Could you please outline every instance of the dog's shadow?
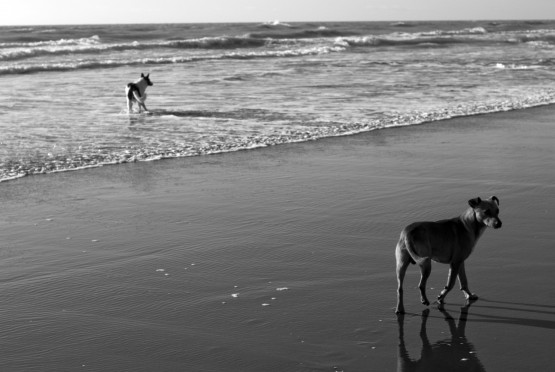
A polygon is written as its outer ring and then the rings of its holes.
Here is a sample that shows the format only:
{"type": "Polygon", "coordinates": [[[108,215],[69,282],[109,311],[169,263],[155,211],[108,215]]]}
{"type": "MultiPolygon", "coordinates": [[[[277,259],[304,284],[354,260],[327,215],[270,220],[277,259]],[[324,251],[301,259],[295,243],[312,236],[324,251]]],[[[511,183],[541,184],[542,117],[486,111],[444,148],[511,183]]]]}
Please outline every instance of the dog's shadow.
{"type": "Polygon", "coordinates": [[[150,111],[140,113],[134,112],[130,115],[130,119],[136,119],[148,117],[172,118],[191,118],[212,119],[233,120],[256,119],[268,122],[298,119],[298,116],[291,116],[285,113],[264,109],[255,109],[239,108],[235,110],[230,110],[226,111],[222,110],[191,110],[169,109],[158,108],[150,111]]]}
{"type": "Polygon", "coordinates": [[[483,309],[506,310],[513,312],[536,314],[534,317],[520,317],[497,315],[478,313],[474,310],[472,315],[479,318],[472,321],[474,322],[493,323],[511,325],[516,325],[549,329],[555,329],[555,321],[548,319],[540,319],[539,316],[544,315],[552,316],[555,315],[555,306],[542,304],[536,304],[512,302],[507,302],[492,300],[480,298],[480,305],[475,308],[483,309]]]}
{"type": "Polygon", "coordinates": [[[128,115],[128,118],[130,126],[135,126],[133,125],[149,122],[158,119],[185,118],[195,118],[204,119],[208,118],[215,119],[234,119],[238,114],[231,112],[223,112],[203,110],[174,110],[156,109],[142,112],[134,112],[128,115]]]}
{"type": "Polygon", "coordinates": [[[156,116],[162,117],[166,116],[170,117],[171,116],[175,117],[204,118],[221,117],[225,117],[226,113],[204,110],[173,110],[157,109],[152,111],[151,110],[151,115],[156,116]]]}
{"type": "MultiPolygon", "coordinates": [[[[128,115],[130,119],[137,120],[148,117],[165,117],[204,118],[225,118],[230,116],[230,113],[224,112],[213,111],[205,110],[175,110],[157,109],[152,110],[144,111],[140,112],[136,110],[133,111],[128,115]]],[[[120,113],[123,114],[124,110],[120,113]]]]}
{"type": "Polygon", "coordinates": [[[422,347],[419,359],[411,359],[405,343],[404,324],[404,315],[398,315],[399,340],[398,355],[398,371],[406,372],[427,371],[486,371],[483,365],[480,361],[472,343],[468,341],[465,334],[468,312],[470,304],[461,308],[460,314],[457,323],[451,315],[442,307],[438,307],[444,317],[450,331],[450,338],[438,341],[432,344],[428,339],[427,330],[427,322],[430,310],[427,309],[423,311],[421,317],[420,338],[422,342],[422,347]]]}

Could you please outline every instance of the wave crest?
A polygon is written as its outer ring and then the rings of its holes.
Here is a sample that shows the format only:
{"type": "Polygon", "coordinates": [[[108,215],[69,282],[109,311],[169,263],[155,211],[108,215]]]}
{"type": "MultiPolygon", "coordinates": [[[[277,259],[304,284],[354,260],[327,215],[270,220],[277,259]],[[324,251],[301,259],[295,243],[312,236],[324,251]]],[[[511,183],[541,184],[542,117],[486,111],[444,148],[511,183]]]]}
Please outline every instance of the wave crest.
{"type": "Polygon", "coordinates": [[[140,42],[136,41],[128,43],[102,44],[96,35],[90,38],[80,39],[25,43],[5,43],[0,46],[0,60],[20,60],[28,58],[44,56],[78,54],[97,54],[103,52],[133,50],[144,50],[162,48],[193,49],[219,49],[252,48],[261,47],[267,44],[266,40],[244,36],[230,37],[226,36],[216,37],[208,37],[193,39],[150,42],[140,42]]]}
{"type": "Polygon", "coordinates": [[[151,64],[154,65],[187,63],[211,60],[244,59],[278,58],[325,54],[343,51],[345,48],[338,45],[333,46],[311,47],[293,49],[275,50],[268,50],[240,52],[230,52],[203,56],[161,57],[152,57],[133,59],[117,60],[113,59],[103,60],[74,61],[55,63],[21,64],[21,63],[5,66],[0,66],[0,75],[17,74],[22,74],[53,71],[67,71],[85,69],[108,68],[151,64]]]}

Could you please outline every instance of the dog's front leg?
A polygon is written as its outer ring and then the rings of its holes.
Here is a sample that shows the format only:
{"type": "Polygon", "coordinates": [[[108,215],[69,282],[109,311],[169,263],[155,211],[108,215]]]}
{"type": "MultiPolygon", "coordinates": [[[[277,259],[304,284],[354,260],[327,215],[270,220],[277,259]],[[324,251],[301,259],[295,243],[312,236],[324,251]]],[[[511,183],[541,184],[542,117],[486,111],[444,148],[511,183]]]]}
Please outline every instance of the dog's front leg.
{"type": "Polygon", "coordinates": [[[445,287],[440,294],[437,299],[437,300],[440,305],[443,304],[444,299],[448,293],[454,286],[456,279],[458,275],[461,263],[459,262],[452,262],[450,266],[447,283],[445,287]]]}
{"type": "Polygon", "coordinates": [[[468,287],[468,283],[466,274],[465,270],[465,266],[464,262],[460,264],[459,271],[458,277],[459,277],[460,286],[461,292],[462,290],[464,294],[466,299],[470,301],[474,301],[478,299],[478,296],[470,292],[469,288],[468,287]]]}
{"type": "Polygon", "coordinates": [[[431,272],[431,259],[427,258],[418,263],[421,271],[421,279],[418,286],[421,296],[421,303],[427,306],[430,304],[428,299],[426,295],[426,284],[431,272]]]}

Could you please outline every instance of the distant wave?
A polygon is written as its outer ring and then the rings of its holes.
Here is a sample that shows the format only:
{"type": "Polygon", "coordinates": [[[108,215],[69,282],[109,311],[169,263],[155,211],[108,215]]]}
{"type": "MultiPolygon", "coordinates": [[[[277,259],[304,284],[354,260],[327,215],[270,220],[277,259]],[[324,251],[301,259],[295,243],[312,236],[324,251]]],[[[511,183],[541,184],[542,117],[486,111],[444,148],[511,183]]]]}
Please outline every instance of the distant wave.
{"type": "Polygon", "coordinates": [[[298,39],[321,38],[331,37],[346,36],[352,36],[359,35],[359,33],[354,31],[340,31],[332,29],[324,28],[316,28],[318,29],[302,30],[298,30],[279,32],[272,31],[266,32],[254,32],[247,35],[251,38],[256,39],[298,39]]]}
{"type": "Polygon", "coordinates": [[[454,35],[482,35],[488,33],[486,29],[482,27],[476,27],[472,28],[466,28],[459,30],[449,30],[425,32],[420,33],[421,35],[426,36],[431,36],[454,35]]]}
{"type": "Polygon", "coordinates": [[[404,21],[397,21],[399,22],[394,22],[390,23],[390,26],[397,27],[415,27],[416,25],[412,23],[402,22],[404,21]]]}
{"type": "Polygon", "coordinates": [[[539,69],[543,67],[543,66],[539,64],[537,65],[533,65],[513,64],[515,63],[508,64],[498,63],[494,66],[498,69],[515,70],[528,70],[539,69]]]}
{"type": "Polygon", "coordinates": [[[5,60],[20,60],[33,57],[58,55],[79,54],[97,54],[101,52],[112,51],[139,50],[162,48],[193,49],[228,49],[262,47],[268,42],[264,39],[252,38],[245,36],[232,37],[222,36],[220,37],[208,37],[195,39],[149,42],[138,42],[107,44],[100,43],[99,37],[94,37],[82,39],[64,40],[23,43],[6,43],[0,44],[0,61],[5,60]]]}
{"type": "Polygon", "coordinates": [[[69,39],[65,39],[41,41],[23,42],[25,41],[0,43],[0,48],[29,48],[36,47],[53,46],[76,45],[85,45],[98,44],[100,40],[99,35],[95,35],[87,38],[69,39]]]}
{"type": "Polygon", "coordinates": [[[555,30],[512,31],[506,32],[489,32],[481,27],[458,30],[442,31],[434,31],[411,33],[396,33],[381,35],[373,35],[353,37],[339,37],[335,40],[337,44],[359,47],[384,46],[412,46],[426,44],[432,46],[455,44],[473,44],[506,43],[512,44],[519,43],[535,43],[534,45],[543,47],[555,44],[555,30]]]}
{"type": "Polygon", "coordinates": [[[0,66],[0,75],[17,74],[22,74],[53,71],[67,71],[84,69],[111,68],[126,66],[153,64],[176,64],[210,60],[274,58],[293,57],[324,54],[343,51],[345,47],[337,46],[322,47],[311,47],[295,49],[275,50],[265,50],[254,52],[231,52],[198,57],[162,57],[158,58],[154,57],[134,59],[114,60],[112,59],[104,60],[77,61],[54,63],[26,64],[19,63],[7,66],[0,66]]]}
{"type": "Polygon", "coordinates": [[[292,27],[291,25],[287,23],[281,22],[278,20],[273,20],[275,21],[271,21],[265,22],[259,25],[259,27],[271,28],[280,27],[292,27]]]}

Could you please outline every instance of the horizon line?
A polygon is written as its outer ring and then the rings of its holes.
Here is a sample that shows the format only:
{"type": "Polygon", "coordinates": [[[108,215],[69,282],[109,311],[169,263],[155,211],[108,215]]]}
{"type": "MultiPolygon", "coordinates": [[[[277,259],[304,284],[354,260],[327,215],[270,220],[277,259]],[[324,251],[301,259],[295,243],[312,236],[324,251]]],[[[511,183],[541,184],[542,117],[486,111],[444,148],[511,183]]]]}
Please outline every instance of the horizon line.
{"type": "Polygon", "coordinates": [[[31,27],[54,26],[91,26],[114,25],[144,25],[181,24],[270,24],[276,22],[280,24],[318,23],[377,23],[398,22],[402,23],[419,22],[513,22],[517,21],[536,22],[555,21],[554,19],[530,18],[523,18],[519,19],[511,18],[501,18],[495,19],[486,18],[482,19],[401,19],[379,20],[322,20],[300,21],[285,21],[277,20],[255,21],[212,21],[190,22],[127,22],[107,22],[75,23],[61,23],[13,24],[0,24],[0,27],[31,27]]]}

